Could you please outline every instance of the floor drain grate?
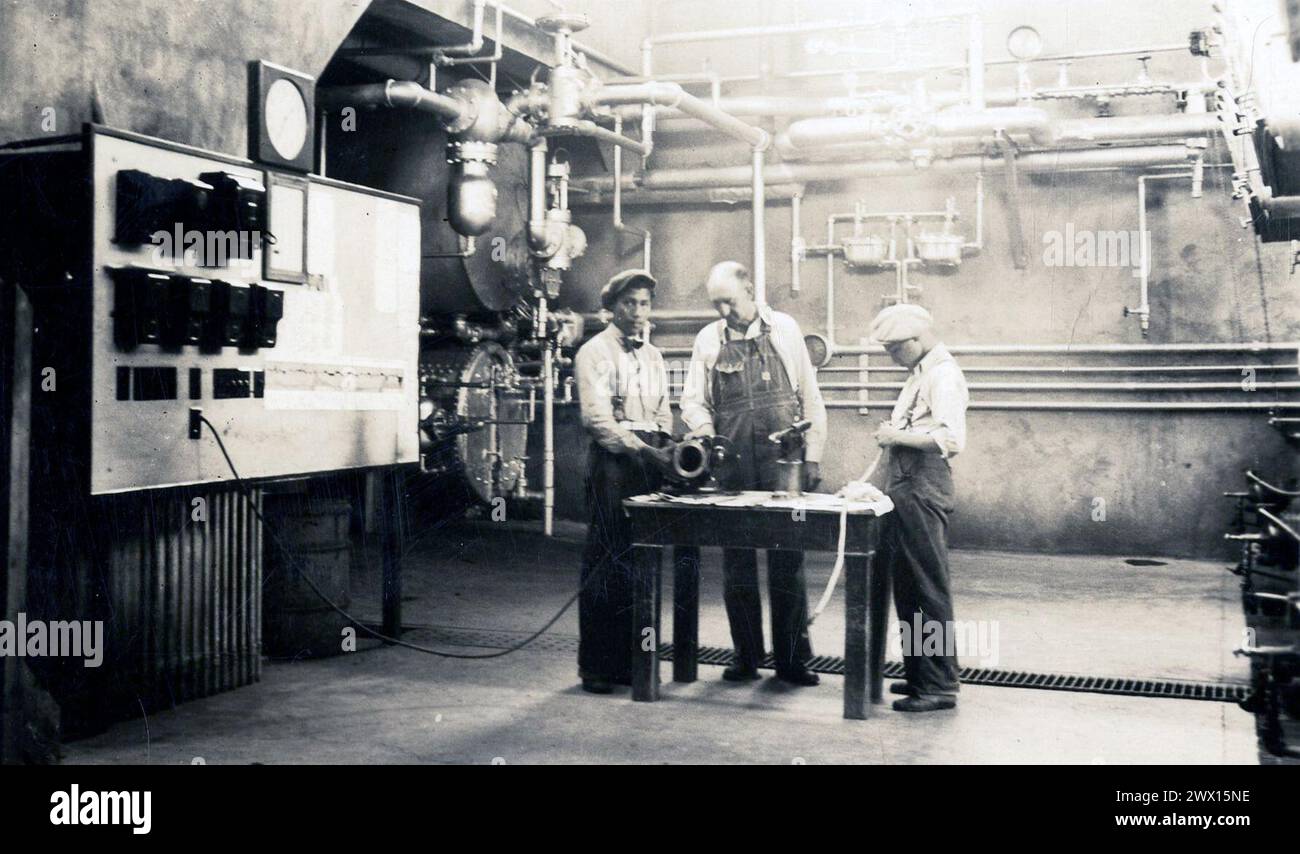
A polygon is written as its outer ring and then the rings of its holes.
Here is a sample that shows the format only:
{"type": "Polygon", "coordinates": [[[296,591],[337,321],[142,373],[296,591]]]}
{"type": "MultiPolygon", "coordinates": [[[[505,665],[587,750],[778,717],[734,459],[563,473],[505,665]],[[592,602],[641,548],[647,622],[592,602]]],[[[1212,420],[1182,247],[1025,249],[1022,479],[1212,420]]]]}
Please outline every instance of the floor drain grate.
{"type": "MultiPolygon", "coordinates": [[[[1101,677],[964,667],[959,672],[963,684],[1143,697],[1152,697],[1234,703],[1243,700],[1249,692],[1249,687],[1243,684],[1101,677]]],[[[501,630],[486,630],[456,627],[408,625],[404,627],[408,636],[418,635],[427,643],[500,649],[510,647],[526,637],[526,633],[501,630]]],[[[577,654],[578,638],[565,635],[545,635],[530,643],[529,648],[552,652],[577,654]]],[[[706,646],[699,649],[697,659],[701,665],[726,666],[732,662],[732,649],[706,646]]],[[[820,674],[844,675],[844,661],[840,656],[816,656],[808,662],[809,669],[820,674]]],[[[884,672],[885,679],[895,679],[903,677],[902,663],[887,661],[884,672]]],[[[660,651],[660,660],[673,660],[673,646],[666,643],[660,651]]],[[[759,666],[764,669],[775,669],[770,653],[759,666]]]]}

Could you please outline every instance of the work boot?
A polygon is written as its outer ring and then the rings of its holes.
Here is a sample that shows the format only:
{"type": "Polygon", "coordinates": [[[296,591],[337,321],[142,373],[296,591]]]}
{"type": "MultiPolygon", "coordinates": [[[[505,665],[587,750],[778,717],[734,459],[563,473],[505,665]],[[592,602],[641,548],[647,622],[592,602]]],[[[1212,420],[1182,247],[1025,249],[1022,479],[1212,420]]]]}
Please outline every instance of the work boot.
{"type": "Polygon", "coordinates": [[[956,699],[948,696],[926,696],[914,695],[894,701],[892,707],[895,711],[906,712],[927,712],[951,709],[956,709],[956,699]]]}
{"type": "Polygon", "coordinates": [[[605,679],[597,678],[582,678],[582,690],[595,694],[602,694],[606,695],[612,693],[613,689],[610,681],[605,679]]]}
{"type": "Polygon", "coordinates": [[[723,680],[731,682],[742,682],[755,681],[761,678],[756,668],[742,666],[733,664],[724,669],[722,676],[723,680]]]}
{"type": "Polygon", "coordinates": [[[905,681],[893,681],[889,687],[889,693],[907,696],[912,696],[917,692],[905,681]]]}
{"type": "Polygon", "coordinates": [[[776,677],[782,681],[795,686],[804,687],[809,687],[818,685],[820,680],[818,675],[806,669],[800,669],[787,672],[779,672],[776,677]]]}

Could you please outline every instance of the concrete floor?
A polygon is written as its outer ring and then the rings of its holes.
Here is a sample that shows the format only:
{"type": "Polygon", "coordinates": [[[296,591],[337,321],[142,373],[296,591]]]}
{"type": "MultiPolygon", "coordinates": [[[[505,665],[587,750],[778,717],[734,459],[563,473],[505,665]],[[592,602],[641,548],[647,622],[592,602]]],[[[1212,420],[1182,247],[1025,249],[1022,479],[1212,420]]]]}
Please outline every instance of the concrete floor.
{"type": "MultiPolygon", "coordinates": [[[[1232,704],[973,686],[964,686],[958,711],[916,716],[876,706],[871,720],[857,723],[841,719],[842,678],[826,677],[817,689],[791,689],[771,679],[740,687],[720,682],[720,668],[704,666],[697,684],[665,683],[659,705],[633,704],[627,689],[603,698],[579,690],[573,654],[533,647],[488,661],[448,660],[362,641],[360,651],[330,659],[267,664],[262,683],[113,727],[106,733],[67,745],[67,763],[189,763],[199,756],[207,763],[554,763],[587,762],[684,763],[1255,763],[1253,718],[1232,704]]],[[[953,555],[957,618],[998,622],[997,667],[1108,676],[1242,682],[1247,668],[1230,654],[1243,626],[1234,581],[1218,564],[1178,560],[1156,567],[1130,566],[1121,559],[968,552],[953,555]]],[[[511,525],[481,523],[423,530],[407,544],[404,619],[407,624],[521,631],[537,628],[573,593],[581,531],[565,526],[553,542],[511,525]]],[[[701,644],[729,647],[717,554],[704,567],[701,644]]],[[[378,561],[363,552],[354,579],[354,612],[367,618],[378,615],[378,561]]],[[[842,652],[842,600],[837,598],[814,627],[814,650],[827,655],[842,652]]],[[[818,555],[809,559],[809,584],[815,599],[829,574],[831,560],[818,555]]],[[[577,636],[576,607],[551,629],[551,637],[577,636]]],[[[406,639],[431,644],[430,632],[415,630],[406,639]]]]}

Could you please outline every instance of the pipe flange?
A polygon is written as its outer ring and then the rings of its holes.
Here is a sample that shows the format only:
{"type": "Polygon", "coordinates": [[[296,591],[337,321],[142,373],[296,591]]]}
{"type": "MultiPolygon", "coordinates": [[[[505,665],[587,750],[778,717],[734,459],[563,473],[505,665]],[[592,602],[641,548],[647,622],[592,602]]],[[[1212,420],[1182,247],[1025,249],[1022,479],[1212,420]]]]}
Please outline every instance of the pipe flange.
{"type": "Polygon", "coordinates": [[[493,143],[467,140],[460,140],[449,143],[447,147],[447,157],[449,163],[459,163],[474,162],[494,166],[497,162],[498,145],[493,143]]]}

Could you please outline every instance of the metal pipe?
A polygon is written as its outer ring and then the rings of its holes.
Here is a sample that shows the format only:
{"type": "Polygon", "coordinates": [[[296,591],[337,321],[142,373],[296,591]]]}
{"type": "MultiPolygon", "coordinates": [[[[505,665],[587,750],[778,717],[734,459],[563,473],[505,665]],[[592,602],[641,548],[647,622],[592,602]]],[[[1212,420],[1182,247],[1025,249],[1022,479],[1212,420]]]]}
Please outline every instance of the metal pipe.
{"type": "MultiPolygon", "coordinates": [[[[622,146],[616,145],[613,153],[614,165],[614,187],[612,223],[616,232],[630,232],[641,235],[643,239],[643,261],[642,270],[651,271],[651,233],[648,228],[643,230],[632,228],[625,225],[622,218],[622,146]]],[[[616,117],[614,133],[622,138],[622,117],[616,117]]]]}
{"type": "Polygon", "coordinates": [[[1138,176],[1138,203],[1139,266],[1139,304],[1136,308],[1124,307],[1124,316],[1134,314],[1138,316],[1141,333],[1144,339],[1149,335],[1150,311],[1148,287],[1148,273],[1150,265],[1150,243],[1147,231],[1146,200],[1146,176],[1138,176]]]}
{"type": "Polygon", "coordinates": [[[829,349],[833,354],[839,351],[835,335],[835,315],[834,306],[835,288],[834,277],[835,255],[834,227],[835,223],[834,217],[830,216],[827,223],[826,280],[825,296],[826,302],[826,315],[825,332],[829,349]]]}
{"type": "Polygon", "coordinates": [[[764,150],[770,145],[770,137],[765,130],[748,124],[686,92],[679,84],[661,81],[647,83],[602,87],[591,100],[594,105],[644,104],[650,106],[664,105],[680,109],[685,113],[700,119],[729,135],[746,142],[752,147],[764,150]]]}
{"type": "MultiPolygon", "coordinates": [[[[1300,370],[1300,364],[1291,363],[1272,365],[1259,364],[1253,365],[1190,365],[1088,366],[986,366],[982,365],[961,367],[965,374],[977,373],[1068,374],[1118,374],[1141,373],[1157,374],[1172,373],[1210,373],[1223,372],[1240,373],[1247,370],[1259,372],[1300,370]]],[[[873,373],[908,373],[912,369],[891,364],[882,364],[869,367],[873,373]]],[[[828,366],[817,369],[819,373],[859,373],[863,370],[861,366],[843,367],[828,366]]]]}
{"type": "MultiPolygon", "coordinates": [[[[630,178],[626,178],[621,182],[622,192],[622,206],[689,205],[709,204],[726,205],[748,204],[752,199],[752,186],[682,190],[632,190],[630,178]]],[[[801,196],[805,187],[797,184],[765,185],[765,197],[770,201],[792,200],[796,195],[801,196]]],[[[591,192],[573,202],[573,207],[604,207],[612,204],[614,192],[591,192]]]]}
{"type": "MultiPolygon", "coordinates": [[[[1300,401],[1290,402],[1184,401],[1180,402],[1146,401],[970,401],[966,408],[976,410],[1101,411],[1222,411],[1263,411],[1279,409],[1295,410],[1300,408],[1300,401]]],[[[892,409],[897,401],[826,400],[825,405],[827,409],[892,409]]]]}
{"type": "Polygon", "coordinates": [[[465,117],[468,105],[461,100],[431,91],[412,81],[400,81],[391,79],[382,84],[373,84],[323,88],[317,91],[318,102],[326,109],[339,109],[343,107],[366,107],[383,106],[391,108],[409,108],[433,114],[449,124],[459,122],[465,117]]]}
{"type": "MultiPolygon", "coordinates": [[[[438,53],[447,57],[467,57],[478,52],[482,49],[486,0],[473,0],[471,36],[469,43],[439,48],[438,53]]],[[[498,29],[500,26],[501,9],[498,5],[498,29]]]]}
{"type": "MultiPolygon", "coordinates": [[[[977,172],[1006,167],[1002,160],[970,156],[934,161],[927,169],[919,170],[911,163],[888,160],[830,163],[769,164],[764,170],[764,181],[769,184],[809,183],[892,176],[910,176],[922,172],[977,172]]],[[[1188,152],[1185,145],[1151,145],[1119,148],[1104,148],[1074,151],[1030,153],[1018,157],[1020,169],[1029,172],[1048,172],[1072,169],[1107,168],[1147,168],[1187,164],[1188,152]]],[[[695,189],[744,185],[752,177],[750,167],[667,169],[645,171],[639,185],[645,189],[695,189]]],[[[602,192],[612,191],[612,178],[596,177],[574,182],[579,187],[602,192]]]]}
{"type": "MultiPolygon", "coordinates": [[[[1040,382],[1027,383],[975,382],[968,384],[968,389],[1029,392],[1044,391],[1168,392],[1211,391],[1235,391],[1246,393],[1241,383],[1187,382],[1182,383],[1140,382],[1132,383],[1116,382],[1074,383],[1040,382]]],[[[818,385],[823,390],[900,390],[905,383],[895,382],[831,382],[818,385]]],[[[1300,389],[1300,382],[1256,382],[1253,388],[1265,390],[1291,390],[1300,389]]]]}
{"type": "Polygon", "coordinates": [[[1018,172],[1018,154],[1013,144],[1004,134],[998,133],[996,137],[997,145],[1001,151],[1007,189],[1007,201],[1008,227],[1011,243],[1010,249],[1015,269],[1025,269],[1028,265],[1028,252],[1021,219],[1018,172]]]}
{"type": "Polygon", "coordinates": [[[755,145],[752,154],[752,189],[753,197],[751,201],[753,241],[753,266],[752,277],[755,299],[760,306],[766,304],[766,267],[765,222],[764,163],[764,146],[755,145]]]}
{"type": "Polygon", "coordinates": [[[539,332],[543,336],[542,363],[544,421],[543,475],[544,511],[543,527],[545,537],[553,535],[553,525],[555,494],[555,479],[554,414],[555,404],[554,387],[555,383],[552,342],[547,331],[548,321],[547,313],[548,309],[547,298],[543,295],[538,298],[538,326],[535,335],[539,332]]]}
{"type": "Polygon", "coordinates": [[[976,205],[975,228],[975,241],[963,244],[963,250],[974,254],[982,253],[983,245],[983,227],[985,194],[984,185],[984,176],[982,172],[976,174],[976,205]]]}
{"type": "MultiPolygon", "coordinates": [[[[1211,343],[1126,344],[1104,344],[1082,345],[1072,344],[946,345],[947,350],[955,354],[1011,354],[1026,353],[1067,355],[1074,354],[1139,354],[1215,352],[1246,352],[1255,353],[1293,351],[1300,349],[1300,342],[1215,342],[1211,343]]],[[[841,346],[834,351],[836,356],[885,355],[883,346],[841,346]]]]}
{"type": "Polygon", "coordinates": [[[936,147],[939,139],[978,141],[999,131],[1008,136],[1027,135],[1035,145],[1046,146],[1085,142],[1095,143],[1196,137],[1221,132],[1221,119],[1214,113],[1177,113],[1085,119],[1055,120],[1039,107],[1002,107],[986,109],[980,112],[943,111],[906,126],[882,116],[845,116],[804,119],[792,123],[777,140],[777,147],[784,155],[807,156],[809,151],[833,146],[856,147],[850,152],[859,156],[879,147],[871,145],[909,139],[910,145],[936,147]]]}
{"type": "MultiPolygon", "coordinates": [[[[536,135],[545,137],[558,136],[578,136],[587,137],[614,145],[616,157],[623,148],[627,148],[644,157],[650,153],[643,143],[626,137],[620,132],[612,131],[602,127],[590,120],[575,120],[568,124],[548,127],[537,131],[536,135]]],[[[617,120],[621,125],[621,120],[617,120]]]]}
{"type": "MultiPolygon", "coordinates": [[[[622,75],[630,75],[634,73],[630,68],[613,59],[609,55],[571,39],[571,47],[574,51],[579,52],[603,66],[622,75]]],[[[498,7],[504,15],[515,20],[532,29],[540,29],[537,25],[537,20],[515,9],[498,3],[498,7]]]]}
{"type": "Polygon", "coordinates": [[[801,210],[802,192],[796,192],[791,198],[791,294],[798,294],[801,290],[800,269],[805,253],[805,245],[801,235],[801,210]]]}

